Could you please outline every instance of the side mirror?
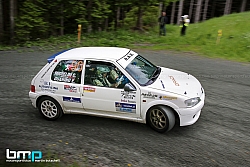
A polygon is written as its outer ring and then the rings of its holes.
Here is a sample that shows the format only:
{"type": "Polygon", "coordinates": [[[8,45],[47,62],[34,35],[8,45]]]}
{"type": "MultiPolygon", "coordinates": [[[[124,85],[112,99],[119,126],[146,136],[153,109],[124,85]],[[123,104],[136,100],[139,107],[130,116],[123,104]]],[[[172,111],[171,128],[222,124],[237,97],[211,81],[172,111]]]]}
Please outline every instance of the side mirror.
{"type": "Polygon", "coordinates": [[[131,83],[127,83],[126,85],[125,83],[124,90],[125,91],[136,91],[136,89],[131,83]]]}

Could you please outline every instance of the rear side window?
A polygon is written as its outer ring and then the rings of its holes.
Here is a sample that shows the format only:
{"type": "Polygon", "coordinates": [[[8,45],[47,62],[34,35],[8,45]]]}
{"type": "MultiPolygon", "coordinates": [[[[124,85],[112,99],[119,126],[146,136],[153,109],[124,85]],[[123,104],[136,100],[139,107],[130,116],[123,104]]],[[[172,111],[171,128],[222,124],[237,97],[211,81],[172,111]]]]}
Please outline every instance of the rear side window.
{"type": "Polygon", "coordinates": [[[51,78],[53,81],[69,83],[73,83],[80,84],[81,82],[81,78],[84,61],[82,60],[63,60],[59,62],[52,73],[51,78]]]}

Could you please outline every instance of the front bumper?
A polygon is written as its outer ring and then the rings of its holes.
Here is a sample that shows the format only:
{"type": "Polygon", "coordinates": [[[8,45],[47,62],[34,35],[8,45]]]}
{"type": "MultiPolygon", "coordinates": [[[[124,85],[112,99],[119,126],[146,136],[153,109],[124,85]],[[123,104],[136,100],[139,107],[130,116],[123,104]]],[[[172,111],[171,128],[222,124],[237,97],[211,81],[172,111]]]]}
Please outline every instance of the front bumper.
{"type": "Polygon", "coordinates": [[[30,91],[29,93],[29,97],[33,106],[36,108],[37,108],[36,103],[36,99],[37,101],[38,94],[30,91]]]}
{"type": "Polygon", "coordinates": [[[177,109],[177,110],[179,114],[180,122],[180,126],[186,126],[194,124],[199,118],[201,113],[201,109],[203,108],[205,100],[205,93],[203,93],[201,97],[200,96],[201,100],[196,106],[195,106],[191,108],[181,108],[177,109]]]}

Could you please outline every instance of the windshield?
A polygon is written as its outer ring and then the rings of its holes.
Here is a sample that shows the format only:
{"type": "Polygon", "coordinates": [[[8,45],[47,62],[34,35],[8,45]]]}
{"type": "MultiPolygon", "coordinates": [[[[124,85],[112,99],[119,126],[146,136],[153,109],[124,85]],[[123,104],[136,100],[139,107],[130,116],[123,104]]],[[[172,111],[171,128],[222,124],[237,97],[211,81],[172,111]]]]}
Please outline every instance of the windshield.
{"type": "Polygon", "coordinates": [[[158,77],[159,73],[159,68],[144,58],[142,56],[138,55],[129,63],[125,69],[140,85],[147,85],[151,84],[154,80],[155,79],[158,77]]]}

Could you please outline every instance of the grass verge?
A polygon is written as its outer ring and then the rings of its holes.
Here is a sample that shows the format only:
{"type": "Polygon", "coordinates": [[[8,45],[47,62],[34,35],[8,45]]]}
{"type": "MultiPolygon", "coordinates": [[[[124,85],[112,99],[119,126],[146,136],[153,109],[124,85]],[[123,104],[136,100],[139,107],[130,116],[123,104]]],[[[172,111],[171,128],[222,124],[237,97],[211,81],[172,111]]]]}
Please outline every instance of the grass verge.
{"type": "Polygon", "coordinates": [[[42,51],[54,51],[85,46],[102,46],[125,47],[135,49],[165,50],[182,51],[187,51],[214,58],[220,58],[242,62],[250,62],[250,21],[250,12],[244,12],[242,13],[229,15],[218,18],[214,18],[204,22],[196,24],[190,24],[187,30],[186,36],[180,36],[180,27],[175,25],[167,25],[167,36],[158,36],[158,27],[154,27],[147,31],[143,32],[137,32],[130,30],[119,30],[115,32],[100,32],[89,34],[83,34],[80,43],[77,43],[77,35],[67,35],[59,37],[53,37],[43,40],[31,41],[33,42],[27,41],[24,45],[12,47],[6,46],[0,46],[0,50],[21,50],[29,48],[30,51],[34,51],[38,49],[42,51]],[[217,43],[218,34],[218,30],[222,30],[222,36],[220,39],[219,43],[217,43]]]}

